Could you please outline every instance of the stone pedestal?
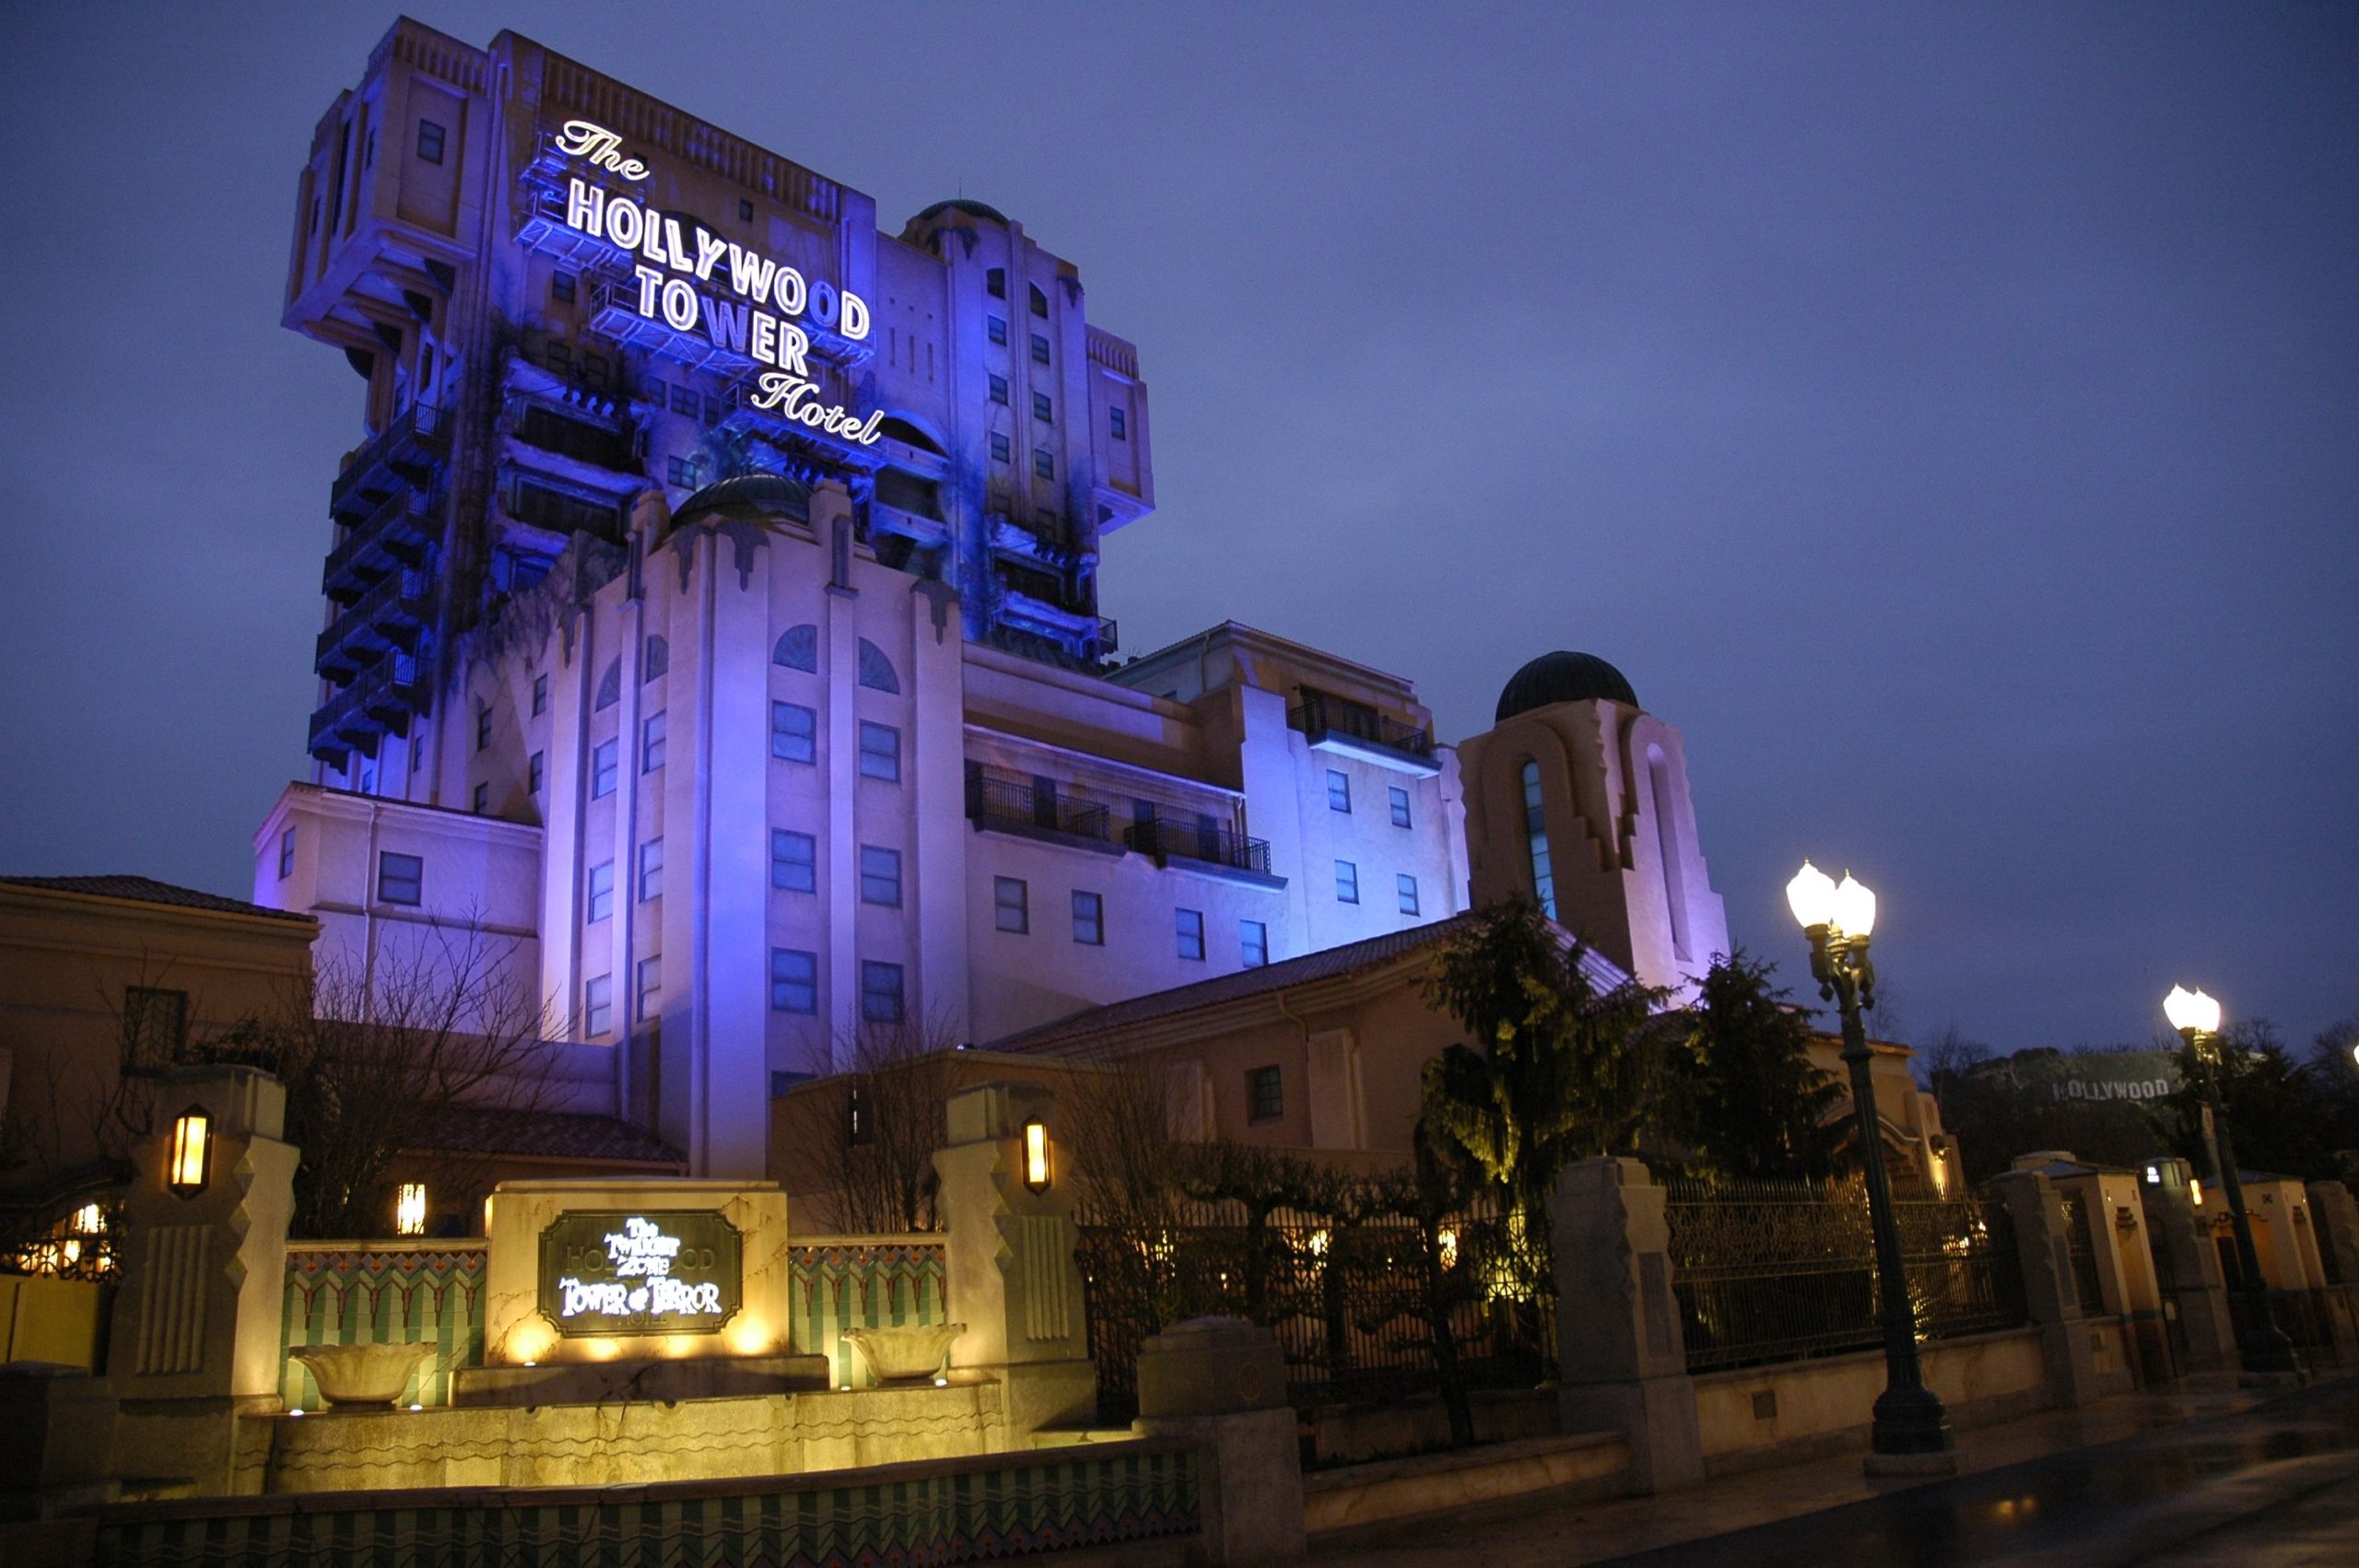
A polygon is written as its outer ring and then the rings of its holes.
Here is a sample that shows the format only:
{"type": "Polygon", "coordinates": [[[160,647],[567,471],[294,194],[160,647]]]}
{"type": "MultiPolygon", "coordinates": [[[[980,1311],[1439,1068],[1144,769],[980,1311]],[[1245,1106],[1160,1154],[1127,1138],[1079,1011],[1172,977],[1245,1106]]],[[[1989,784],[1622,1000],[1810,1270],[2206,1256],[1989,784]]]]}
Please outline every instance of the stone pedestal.
{"type": "Polygon", "coordinates": [[[2039,1328],[2052,1403],[2072,1408],[2094,1402],[2100,1395],[2095,1366],[2071,1270],[2070,1236],[2061,1197],[2046,1176],[2033,1170],[2012,1170],[1993,1177],[1993,1188],[2005,1202],[2015,1235],[2026,1303],[2033,1324],[2039,1328]]]}
{"type": "Polygon", "coordinates": [[[1199,1447],[1202,1531],[1215,1562],[1230,1565],[1288,1562],[1301,1559],[1306,1540],[1298,1422],[1287,1399],[1285,1359],[1273,1331],[1238,1318],[1216,1316],[1182,1322],[1145,1340],[1139,1357],[1140,1435],[1185,1437],[1199,1447]]]}
{"type": "Polygon", "coordinates": [[[2339,1362],[2345,1366],[2359,1363],[2359,1205],[2342,1182],[2308,1183],[2306,1192],[2322,1262],[2330,1258],[2327,1296],[2339,1362]]]}
{"type": "Polygon", "coordinates": [[[2208,1217],[2193,1206],[2189,1170],[2184,1161],[2171,1158],[2149,1162],[2160,1181],[2142,1185],[2141,1192],[2158,1278],[2177,1315],[2185,1358],[2182,1372],[2203,1373],[2236,1369],[2237,1363],[2235,1329],[2208,1217]]]}
{"type": "Polygon", "coordinates": [[[1703,1479],[1701,1440],[1693,1383],[1687,1375],[1683,1331],[1672,1284],[1664,1193],[1637,1160],[1603,1158],[1579,1162],[1559,1174],[1552,1216],[1561,1370],[1560,1410],[1565,1433],[1615,1432],[1628,1442],[1633,1490],[1651,1493],[1696,1484],[1703,1479]]]}
{"type": "Polygon", "coordinates": [[[270,1074],[243,1067],[194,1067],[165,1073],[156,1097],[161,1130],[135,1150],[135,1176],[125,1200],[124,1246],[110,1343],[110,1376],[120,1408],[113,1469],[119,1477],[188,1480],[204,1495],[258,1490],[267,1434],[252,1423],[241,1434],[239,1417],[277,1411],[286,1246],[298,1152],[283,1141],[285,1087],[270,1074]],[[205,1114],[211,1147],[203,1188],[185,1195],[172,1191],[166,1179],[174,1121],[191,1109],[205,1114]]]}
{"type": "Polygon", "coordinates": [[[1043,1426],[1078,1426],[1096,1420],[1097,1374],[1089,1353],[1079,1270],[1074,1261],[1074,1181],[1065,1163],[1062,1109],[1051,1091],[1031,1084],[992,1082],[963,1089],[945,1103],[946,1141],[933,1158],[940,1182],[935,1205],[945,1223],[945,1263],[948,1316],[968,1326],[950,1352],[950,1365],[957,1371],[992,1376],[1004,1385],[1005,1447],[1021,1447],[1043,1426]],[[1024,1126],[1036,1118],[1047,1129],[1050,1167],[1048,1185],[1036,1193],[1025,1184],[1024,1126]]]}

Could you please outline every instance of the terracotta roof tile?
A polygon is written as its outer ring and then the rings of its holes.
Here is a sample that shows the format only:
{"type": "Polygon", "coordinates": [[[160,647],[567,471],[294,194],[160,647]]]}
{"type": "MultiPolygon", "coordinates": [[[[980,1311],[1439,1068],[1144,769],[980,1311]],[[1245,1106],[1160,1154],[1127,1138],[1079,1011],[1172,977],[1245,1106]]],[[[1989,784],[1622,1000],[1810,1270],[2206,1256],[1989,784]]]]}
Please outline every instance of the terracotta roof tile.
{"type": "Polygon", "coordinates": [[[301,912],[274,909],[241,900],[130,874],[73,876],[0,876],[0,884],[190,908],[297,921],[309,921],[313,918],[301,912]]]}
{"type": "Polygon", "coordinates": [[[419,1141],[419,1153],[491,1153],[684,1165],[686,1156],[643,1128],[613,1117],[587,1113],[526,1111],[501,1107],[449,1107],[439,1113],[437,1129],[419,1141]]]}

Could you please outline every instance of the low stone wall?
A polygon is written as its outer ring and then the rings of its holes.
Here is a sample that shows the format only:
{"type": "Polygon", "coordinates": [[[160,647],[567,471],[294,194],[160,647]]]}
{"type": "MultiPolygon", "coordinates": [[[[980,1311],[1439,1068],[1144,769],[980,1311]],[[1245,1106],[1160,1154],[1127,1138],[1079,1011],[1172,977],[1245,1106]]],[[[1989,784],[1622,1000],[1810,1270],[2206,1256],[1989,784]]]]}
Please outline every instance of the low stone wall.
{"type": "MultiPolygon", "coordinates": [[[[1884,1352],[1878,1351],[1700,1375],[1693,1378],[1706,1471],[1712,1475],[1866,1445],[1874,1400],[1887,1386],[1884,1352]]],[[[1919,1348],[1927,1383],[1942,1399],[1955,1426],[1984,1424],[2045,1407],[2050,1400],[2039,1329],[2023,1328],[1925,1343],[1919,1348]]]]}
{"type": "MultiPolygon", "coordinates": [[[[1438,1395],[1423,1395],[1380,1404],[1338,1406],[1320,1410],[1309,1418],[1309,1457],[1316,1461],[1375,1461],[1439,1450],[1449,1443],[1449,1415],[1438,1395]]],[[[1468,1396],[1476,1443],[1488,1445],[1556,1436],[1561,1433],[1558,1393],[1552,1387],[1514,1390],[1473,1390],[1468,1396]]]]}
{"type": "Polygon", "coordinates": [[[251,1563],[275,1568],[406,1568],[422,1562],[563,1562],[573,1568],[609,1568],[688,1562],[814,1564],[869,1562],[941,1563],[1196,1537],[1199,1523],[1198,1457],[1191,1445],[1147,1441],[774,1478],[581,1489],[472,1488],[289,1497],[240,1498],[112,1506],[99,1517],[95,1562],[101,1568],[163,1568],[198,1561],[251,1563]]]}
{"type": "Polygon", "coordinates": [[[1318,1472],[1304,1478],[1305,1527],[1313,1533],[1426,1514],[1543,1491],[1571,1498],[1614,1496],[1629,1460],[1626,1440],[1613,1433],[1540,1438],[1318,1472]]]}

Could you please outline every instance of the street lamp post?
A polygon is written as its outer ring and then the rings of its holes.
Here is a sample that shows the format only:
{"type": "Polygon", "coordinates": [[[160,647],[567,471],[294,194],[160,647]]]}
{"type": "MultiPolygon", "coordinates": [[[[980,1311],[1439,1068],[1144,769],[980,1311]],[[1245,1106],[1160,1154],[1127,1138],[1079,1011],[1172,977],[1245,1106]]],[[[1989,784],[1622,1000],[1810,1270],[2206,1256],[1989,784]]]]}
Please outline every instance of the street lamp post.
{"type": "Polygon", "coordinates": [[[1790,907],[1812,944],[1812,972],[1824,998],[1837,1004],[1873,1235],[1887,1368],[1887,1387],[1873,1405],[1870,1472],[1943,1472],[1954,1469],[1954,1440],[1945,1408],[1923,1380],[1901,1244],[1884,1162],[1862,1010],[1873,1006],[1874,970],[1867,951],[1875,917],[1875,895],[1848,873],[1840,886],[1807,861],[1787,889],[1790,907]]]}
{"type": "Polygon", "coordinates": [[[2248,1311],[2239,1337],[2239,1353],[2246,1374],[2271,1377],[2300,1373],[2292,1341],[2274,1322],[2266,1280],[2261,1279],[2227,1118],[2219,1098],[2221,1004],[2200,989],[2191,993],[2176,985],[2164,1002],[2165,1016],[2191,1049],[2201,1066],[2200,1089],[2210,1126],[2214,1163],[2231,1220],[2248,1311]]]}

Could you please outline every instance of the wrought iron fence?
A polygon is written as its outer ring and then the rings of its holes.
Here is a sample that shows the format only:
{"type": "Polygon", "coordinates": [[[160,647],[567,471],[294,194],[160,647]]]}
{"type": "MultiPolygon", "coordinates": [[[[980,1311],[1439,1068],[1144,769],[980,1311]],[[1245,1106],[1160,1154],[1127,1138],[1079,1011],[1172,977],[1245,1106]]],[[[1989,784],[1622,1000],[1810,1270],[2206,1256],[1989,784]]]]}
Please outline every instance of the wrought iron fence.
{"type": "Polygon", "coordinates": [[[1272,1328],[1287,1359],[1290,1403],[1305,1410],[1353,1402],[1396,1399],[1438,1389],[1452,1374],[1467,1387],[1530,1387],[1555,1373],[1555,1293],[1542,1222],[1487,1204],[1452,1216],[1432,1230],[1398,1213],[1352,1219],[1282,1209],[1257,1215],[1237,1201],[1180,1204],[1171,1223],[1154,1229],[1084,1215],[1077,1244],[1092,1352],[1099,1370],[1101,1411],[1110,1420],[1135,1413],[1137,1353],[1144,1340],[1173,1322],[1211,1312],[1235,1315],[1272,1328]],[[1447,1330],[1447,1345],[1435,1331],[1438,1316],[1447,1330]]]}
{"type": "MultiPolygon", "coordinates": [[[[2271,1319],[2292,1342],[2303,1362],[2310,1366],[2341,1364],[2333,1330],[2337,1305],[2328,1291],[2271,1289],[2267,1293],[2271,1319]]],[[[2252,1293],[2232,1287],[2227,1293],[2231,1318],[2240,1345],[2257,1321],[2252,1293]]]]}
{"type": "Polygon", "coordinates": [[[2069,1258],[2081,1311],[2085,1317],[2104,1315],[2105,1305],[2096,1256],[2096,1244],[2084,1196],[2079,1193],[2066,1193],[2060,1196],[2064,1211],[2069,1258]]]}
{"type": "MultiPolygon", "coordinates": [[[[1872,1231],[1863,1186],[1855,1180],[1823,1187],[1801,1183],[1673,1184],[1667,1208],[1675,1292],[1682,1309],[1688,1367],[1699,1371],[1848,1352],[1876,1347],[1882,1339],[1872,1231]]],[[[2012,1228],[2002,1203],[1993,1198],[1967,1197],[1949,1199],[1898,1199],[1894,1203],[1905,1268],[1920,1340],[1954,1337],[2017,1326],[2028,1320],[2012,1228]]]]}

